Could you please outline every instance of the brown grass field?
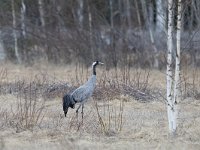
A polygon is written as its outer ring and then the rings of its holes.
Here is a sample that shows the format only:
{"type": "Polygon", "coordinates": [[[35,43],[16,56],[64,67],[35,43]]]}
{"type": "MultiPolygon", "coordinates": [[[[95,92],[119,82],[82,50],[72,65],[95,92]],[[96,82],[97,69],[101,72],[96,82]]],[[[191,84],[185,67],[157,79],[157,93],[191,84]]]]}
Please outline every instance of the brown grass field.
{"type": "Polygon", "coordinates": [[[84,118],[83,123],[81,119],[81,112],[77,119],[75,110],[70,109],[65,119],[62,109],[62,98],[63,94],[70,91],[86,81],[90,75],[91,70],[81,66],[76,66],[75,69],[71,66],[65,66],[43,65],[37,64],[31,67],[26,67],[7,63],[9,64],[1,64],[0,70],[0,150],[7,150],[48,149],[52,150],[65,149],[82,149],[86,150],[103,149],[119,150],[126,149],[175,149],[196,150],[200,149],[200,71],[196,69],[182,72],[182,99],[179,104],[178,125],[177,135],[173,136],[169,135],[168,128],[166,105],[163,97],[165,97],[165,76],[164,71],[132,69],[121,69],[108,71],[103,67],[97,69],[97,86],[93,98],[89,99],[85,105],[84,118]]]}

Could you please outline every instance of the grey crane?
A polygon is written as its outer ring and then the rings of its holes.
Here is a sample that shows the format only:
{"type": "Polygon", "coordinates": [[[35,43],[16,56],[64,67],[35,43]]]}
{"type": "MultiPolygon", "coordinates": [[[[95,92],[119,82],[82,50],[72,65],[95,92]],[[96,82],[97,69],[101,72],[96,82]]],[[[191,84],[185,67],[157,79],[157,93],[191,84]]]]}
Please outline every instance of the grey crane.
{"type": "Polygon", "coordinates": [[[99,65],[103,65],[103,63],[98,61],[94,61],[96,62],[93,62],[92,67],[93,74],[92,75],[86,83],[82,85],[71,93],[72,94],[66,94],[63,98],[63,110],[66,118],[67,111],[68,113],[68,108],[70,107],[74,109],[76,103],[80,103],[76,111],[76,112],[78,116],[78,111],[82,105],[82,120],[83,118],[83,112],[84,104],[92,95],[93,94],[96,83],[96,66],[99,65]]]}

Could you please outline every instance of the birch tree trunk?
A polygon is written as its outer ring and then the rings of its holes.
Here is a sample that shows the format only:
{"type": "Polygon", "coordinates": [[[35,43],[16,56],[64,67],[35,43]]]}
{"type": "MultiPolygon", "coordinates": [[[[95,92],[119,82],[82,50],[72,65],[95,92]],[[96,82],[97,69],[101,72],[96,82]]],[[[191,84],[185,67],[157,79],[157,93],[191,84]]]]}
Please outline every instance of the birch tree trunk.
{"type": "Polygon", "coordinates": [[[14,0],[11,0],[12,11],[12,15],[13,19],[12,17],[13,21],[13,31],[14,45],[15,55],[18,63],[21,64],[22,63],[21,58],[19,54],[18,47],[18,41],[17,37],[16,24],[16,16],[15,7],[14,0]]]}
{"type": "MultiPolygon", "coordinates": [[[[180,99],[180,87],[181,89],[180,83],[181,85],[180,80],[180,58],[181,42],[181,22],[182,14],[181,16],[182,5],[181,7],[182,3],[181,0],[178,0],[178,7],[177,22],[177,26],[176,30],[177,28],[176,37],[177,42],[176,45],[176,60],[175,71],[175,75],[174,92],[174,97],[173,101],[174,109],[174,117],[177,117],[178,111],[177,104],[179,103],[180,99]]],[[[173,119],[176,120],[176,118],[173,119]]]]}
{"type": "Polygon", "coordinates": [[[174,95],[174,103],[175,103],[179,102],[180,92],[180,57],[181,41],[181,17],[182,19],[181,14],[182,7],[181,4],[182,6],[181,1],[183,0],[178,0],[178,9],[177,24],[177,31],[176,38],[177,42],[176,45],[177,43],[176,56],[175,76],[174,95]]]}
{"type": "Polygon", "coordinates": [[[26,10],[26,6],[24,2],[24,0],[21,0],[21,19],[20,17],[21,21],[21,38],[20,43],[21,55],[23,56],[22,61],[26,62],[27,60],[27,52],[25,48],[26,42],[26,31],[25,20],[26,10]]]}
{"type": "Polygon", "coordinates": [[[38,0],[39,9],[40,19],[41,25],[44,29],[45,28],[45,24],[44,13],[43,4],[43,0],[38,0]]]}
{"type": "Polygon", "coordinates": [[[176,129],[176,115],[174,107],[174,102],[172,96],[172,59],[173,41],[172,37],[173,27],[173,0],[168,0],[168,28],[167,45],[167,53],[168,51],[167,58],[167,73],[166,71],[167,77],[167,103],[168,103],[167,107],[168,121],[169,125],[169,129],[170,133],[175,133],[176,129]]]}
{"type": "Polygon", "coordinates": [[[24,0],[21,0],[21,24],[22,34],[24,38],[26,36],[25,23],[25,18],[26,8],[26,4],[25,6],[24,0]]]}

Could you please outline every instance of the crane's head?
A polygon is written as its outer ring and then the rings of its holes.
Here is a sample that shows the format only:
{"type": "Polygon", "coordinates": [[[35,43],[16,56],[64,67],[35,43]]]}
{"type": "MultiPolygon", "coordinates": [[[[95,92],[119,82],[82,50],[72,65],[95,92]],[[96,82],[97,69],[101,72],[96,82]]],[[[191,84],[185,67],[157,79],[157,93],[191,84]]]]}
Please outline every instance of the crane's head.
{"type": "Polygon", "coordinates": [[[63,98],[63,109],[65,116],[66,117],[68,110],[69,106],[70,107],[74,109],[75,107],[75,103],[72,99],[70,95],[66,94],[63,98]]]}
{"type": "Polygon", "coordinates": [[[93,75],[96,75],[96,66],[99,65],[103,65],[104,63],[98,61],[94,61],[96,62],[93,62],[92,67],[93,71],[93,75]]]}
{"type": "Polygon", "coordinates": [[[92,66],[95,67],[93,66],[101,65],[105,64],[99,61],[94,61],[96,62],[93,62],[92,66]]]}

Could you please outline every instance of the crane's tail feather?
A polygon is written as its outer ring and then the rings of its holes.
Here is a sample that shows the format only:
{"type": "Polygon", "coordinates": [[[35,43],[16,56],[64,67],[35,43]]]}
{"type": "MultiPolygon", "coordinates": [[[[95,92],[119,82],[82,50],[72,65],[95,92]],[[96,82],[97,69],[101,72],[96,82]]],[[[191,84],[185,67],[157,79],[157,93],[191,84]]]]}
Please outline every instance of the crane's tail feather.
{"type": "Polygon", "coordinates": [[[72,99],[71,95],[67,94],[63,97],[63,109],[65,116],[66,117],[68,110],[69,107],[73,109],[75,108],[75,103],[77,103],[73,100],[72,99]]]}
{"type": "Polygon", "coordinates": [[[66,117],[70,103],[70,96],[68,94],[64,96],[63,99],[63,109],[65,117],[66,117]]]}

